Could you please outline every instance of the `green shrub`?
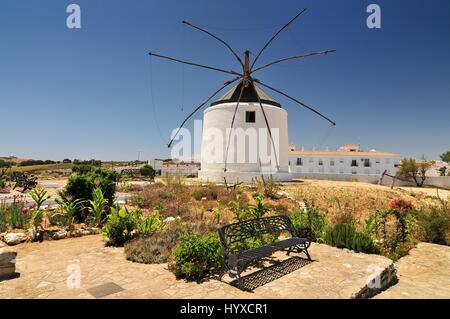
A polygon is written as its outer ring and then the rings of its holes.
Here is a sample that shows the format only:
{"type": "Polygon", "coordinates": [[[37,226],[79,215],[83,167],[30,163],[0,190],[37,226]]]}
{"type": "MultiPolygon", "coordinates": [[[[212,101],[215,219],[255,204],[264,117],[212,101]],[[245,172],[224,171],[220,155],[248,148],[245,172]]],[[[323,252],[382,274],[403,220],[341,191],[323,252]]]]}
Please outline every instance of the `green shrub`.
{"type": "Polygon", "coordinates": [[[187,233],[182,237],[179,245],[173,250],[171,258],[172,262],[170,268],[174,273],[177,278],[184,278],[188,280],[200,280],[211,272],[220,268],[223,267],[223,253],[222,246],[217,235],[213,234],[202,236],[195,233],[187,233]]]}
{"type": "Polygon", "coordinates": [[[229,202],[228,207],[230,211],[234,214],[236,220],[240,222],[241,221],[245,220],[249,217],[248,206],[245,199],[246,199],[246,195],[240,192],[236,192],[235,199],[229,202]]]}
{"type": "Polygon", "coordinates": [[[295,228],[299,230],[307,229],[312,241],[323,242],[324,232],[327,225],[327,221],[325,215],[316,208],[312,207],[313,208],[300,208],[293,211],[290,216],[289,216],[295,228]]]}
{"type": "Polygon", "coordinates": [[[114,246],[122,246],[126,241],[130,240],[134,237],[137,232],[137,228],[139,224],[141,212],[139,210],[129,211],[124,207],[116,206],[111,208],[111,212],[108,216],[107,221],[103,229],[103,234],[108,237],[108,244],[114,246]]]}
{"type": "Polygon", "coordinates": [[[140,175],[147,177],[154,178],[155,176],[155,171],[151,165],[147,164],[145,164],[145,165],[141,167],[139,171],[140,171],[140,175]]]}
{"type": "Polygon", "coordinates": [[[256,193],[251,197],[253,197],[256,203],[255,205],[249,205],[248,210],[248,215],[252,217],[253,218],[259,218],[264,217],[265,213],[269,211],[269,208],[263,203],[264,195],[261,193],[256,193]]]}
{"type": "Polygon", "coordinates": [[[450,209],[444,201],[441,206],[429,206],[424,208],[417,212],[417,236],[419,240],[420,240],[437,244],[450,245],[450,209]]]}
{"type": "Polygon", "coordinates": [[[110,207],[114,204],[114,198],[116,190],[116,182],[117,174],[115,171],[98,168],[86,174],[78,174],[70,177],[66,186],[59,194],[63,201],[71,201],[79,199],[85,202],[77,208],[77,212],[74,216],[77,222],[84,222],[88,214],[89,201],[93,200],[93,192],[96,187],[100,188],[103,195],[107,201],[106,212],[108,212],[110,207]]]}
{"type": "Polygon", "coordinates": [[[163,219],[160,214],[158,210],[154,210],[156,211],[152,214],[142,218],[139,220],[137,228],[140,235],[142,235],[147,236],[160,231],[164,228],[165,224],[163,219]]]}
{"type": "Polygon", "coordinates": [[[91,165],[87,164],[77,164],[72,167],[72,172],[77,173],[81,175],[84,175],[89,173],[93,171],[94,169],[95,168],[91,165]]]}
{"type": "Polygon", "coordinates": [[[31,209],[25,206],[25,203],[22,201],[16,201],[12,203],[0,202],[0,229],[7,230],[8,228],[15,229],[26,229],[30,222],[32,215],[30,211],[31,209]]]}
{"type": "Polygon", "coordinates": [[[324,235],[324,242],[329,245],[339,248],[346,248],[352,250],[356,252],[371,253],[377,253],[378,250],[370,236],[362,232],[358,232],[354,226],[350,224],[337,224],[331,227],[327,227],[324,235]]]}

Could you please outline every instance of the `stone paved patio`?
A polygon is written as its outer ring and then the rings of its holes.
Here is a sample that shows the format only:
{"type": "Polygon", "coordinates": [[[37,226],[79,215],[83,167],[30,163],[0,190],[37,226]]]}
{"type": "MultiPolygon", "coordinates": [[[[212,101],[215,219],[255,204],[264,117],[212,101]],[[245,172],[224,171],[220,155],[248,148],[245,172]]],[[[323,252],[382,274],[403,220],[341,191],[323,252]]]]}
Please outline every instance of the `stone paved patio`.
{"type": "Polygon", "coordinates": [[[282,277],[257,288],[252,292],[244,292],[224,282],[212,279],[200,284],[176,280],[165,264],[157,265],[148,265],[129,262],[125,258],[122,248],[105,247],[100,235],[39,243],[25,244],[17,246],[18,257],[16,267],[21,277],[0,282],[0,298],[95,298],[89,291],[98,291],[98,295],[107,298],[350,298],[365,286],[369,277],[373,276],[375,269],[383,270],[391,264],[390,260],[380,256],[360,254],[314,243],[310,249],[311,255],[315,261],[300,268],[282,277]],[[81,274],[81,285],[79,289],[70,288],[76,275],[77,268],[81,274]],[[111,289],[111,295],[107,289],[111,289]]]}
{"type": "Polygon", "coordinates": [[[419,243],[416,248],[412,249],[409,255],[400,259],[397,264],[397,276],[399,281],[396,285],[376,296],[375,298],[443,298],[447,299],[450,298],[450,247],[426,243],[419,243]]]}

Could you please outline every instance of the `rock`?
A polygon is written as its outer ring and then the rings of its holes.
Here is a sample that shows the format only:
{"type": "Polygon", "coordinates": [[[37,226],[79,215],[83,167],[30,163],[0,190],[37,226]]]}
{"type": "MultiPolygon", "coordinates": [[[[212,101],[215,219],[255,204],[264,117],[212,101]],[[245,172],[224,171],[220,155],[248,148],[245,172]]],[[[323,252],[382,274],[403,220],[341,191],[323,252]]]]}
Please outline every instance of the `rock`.
{"type": "Polygon", "coordinates": [[[174,222],[174,221],[177,219],[171,216],[169,218],[168,216],[165,220],[164,218],[164,223],[166,223],[166,224],[174,222]]]}
{"type": "Polygon", "coordinates": [[[5,235],[4,240],[6,243],[7,244],[11,246],[12,245],[16,245],[23,242],[27,240],[27,235],[24,233],[9,233],[5,235]]]}
{"type": "Polygon", "coordinates": [[[52,239],[54,240],[58,240],[63,239],[67,237],[67,231],[63,230],[59,231],[53,234],[52,239]]]}
{"type": "Polygon", "coordinates": [[[67,234],[67,237],[81,237],[82,235],[82,230],[80,229],[76,229],[71,231],[67,234]]]}
{"type": "Polygon", "coordinates": [[[96,227],[93,227],[89,229],[91,235],[92,234],[99,234],[101,233],[101,229],[96,227]]]}
{"type": "Polygon", "coordinates": [[[15,273],[15,266],[17,254],[17,252],[12,251],[9,251],[5,252],[0,252],[0,277],[10,276],[11,275],[15,273]]]}
{"type": "Polygon", "coordinates": [[[90,234],[92,233],[88,230],[83,230],[82,232],[82,236],[92,235],[90,234]]]}
{"type": "Polygon", "coordinates": [[[36,240],[37,236],[36,230],[31,228],[31,229],[28,230],[28,235],[29,239],[33,242],[36,240]]]}
{"type": "Polygon", "coordinates": [[[291,195],[286,191],[281,191],[277,192],[277,196],[278,195],[282,197],[288,197],[291,195]]]}

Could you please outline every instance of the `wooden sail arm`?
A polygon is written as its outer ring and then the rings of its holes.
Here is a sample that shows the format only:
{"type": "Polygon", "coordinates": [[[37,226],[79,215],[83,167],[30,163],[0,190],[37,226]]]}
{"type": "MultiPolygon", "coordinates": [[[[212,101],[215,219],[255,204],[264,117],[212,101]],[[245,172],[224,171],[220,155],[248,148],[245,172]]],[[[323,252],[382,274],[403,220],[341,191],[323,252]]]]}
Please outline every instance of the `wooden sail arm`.
{"type": "Polygon", "coordinates": [[[317,114],[318,115],[329,122],[334,126],[337,124],[332,120],[326,116],[319,112],[313,108],[295,98],[292,97],[287,94],[260,81],[260,80],[255,79],[253,80],[262,86],[263,86],[271,90],[284,96],[302,106],[317,114]]]}
{"type": "Polygon", "coordinates": [[[279,30],[275,33],[263,47],[259,52],[252,64],[251,67],[252,70],[254,66],[257,61],[263,52],[277,36],[293,22],[307,10],[306,8],[301,11],[293,18],[279,30]]]}
{"type": "Polygon", "coordinates": [[[279,63],[287,61],[296,59],[300,59],[312,56],[321,55],[325,55],[336,52],[336,50],[324,50],[326,51],[313,52],[301,55],[294,56],[281,59],[277,60],[257,68],[251,71],[250,72],[250,73],[254,73],[260,70],[271,66],[279,63]]]}
{"type": "Polygon", "coordinates": [[[213,70],[224,73],[241,76],[241,74],[235,71],[231,70],[228,71],[226,70],[201,64],[191,62],[178,59],[167,56],[162,55],[151,52],[149,52],[149,55],[177,62],[193,66],[195,66],[208,69],[213,70]]]}
{"type": "Polygon", "coordinates": [[[191,23],[186,21],[182,21],[182,23],[187,25],[198,30],[207,34],[214,38],[226,46],[236,58],[241,65],[243,68],[244,66],[244,64],[239,56],[231,46],[222,39],[208,31],[204,29],[194,25],[191,23]]]}

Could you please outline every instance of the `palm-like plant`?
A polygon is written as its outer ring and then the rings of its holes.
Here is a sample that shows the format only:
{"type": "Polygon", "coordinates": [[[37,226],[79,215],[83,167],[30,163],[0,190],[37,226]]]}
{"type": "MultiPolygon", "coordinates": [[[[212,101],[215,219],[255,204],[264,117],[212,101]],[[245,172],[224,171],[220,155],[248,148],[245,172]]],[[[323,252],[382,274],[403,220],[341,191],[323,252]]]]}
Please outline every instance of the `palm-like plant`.
{"type": "Polygon", "coordinates": [[[92,196],[93,200],[89,200],[90,207],[88,207],[89,212],[92,214],[92,223],[97,226],[102,222],[103,216],[102,216],[108,203],[108,201],[104,196],[102,190],[98,187],[93,190],[92,196]]]}
{"type": "Polygon", "coordinates": [[[55,201],[60,205],[60,211],[52,215],[52,219],[53,218],[57,216],[62,216],[66,218],[67,218],[67,220],[66,225],[70,228],[68,229],[72,229],[73,224],[75,216],[75,215],[80,207],[80,206],[86,201],[81,199],[77,199],[72,201],[68,200],[59,200],[55,201]]]}
{"type": "Polygon", "coordinates": [[[43,216],[43,212],[41,208],[45,201],[51,197],[50,195],[47,195],[47,191],[43,188],[34,188],[30,193],[30,195],[35,203],[35,207],[31,210],[31,222],[32,226],[36,227],[39,226],[42,220],[43,216]]]}

